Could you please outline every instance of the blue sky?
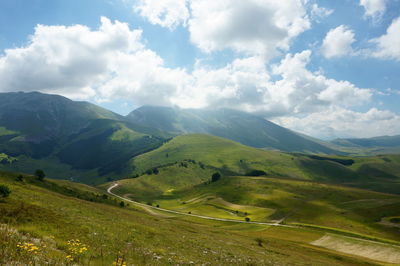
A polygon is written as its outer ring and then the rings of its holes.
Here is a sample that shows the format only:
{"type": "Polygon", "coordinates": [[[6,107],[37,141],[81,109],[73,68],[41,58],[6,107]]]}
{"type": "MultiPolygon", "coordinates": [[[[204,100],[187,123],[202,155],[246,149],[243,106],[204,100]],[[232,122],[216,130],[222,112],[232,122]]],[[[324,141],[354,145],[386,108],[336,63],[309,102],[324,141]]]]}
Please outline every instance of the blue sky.
{"type": "Polygon", "coordinates": [[[1,0],[0,5],[0,66],[1,92],[18,91],[37,91],[60,94],[73,99],[90,101],[124,115],[135,108],[146,104],[194,108],[228,107],[256,113],[286,127],[317,137],[328,139],[339,137],[365,137],[400,134],[400,0],[352,0],[333,1],[291,0],[280,2],[269,0],[162,0],[29,0],[1,0]]]}

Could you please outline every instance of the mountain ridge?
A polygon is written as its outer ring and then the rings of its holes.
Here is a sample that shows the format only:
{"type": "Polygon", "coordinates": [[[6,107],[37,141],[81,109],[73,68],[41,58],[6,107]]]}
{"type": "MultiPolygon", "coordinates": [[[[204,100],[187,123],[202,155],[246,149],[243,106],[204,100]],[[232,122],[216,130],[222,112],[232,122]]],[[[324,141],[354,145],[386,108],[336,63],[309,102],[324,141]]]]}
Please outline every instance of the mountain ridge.
{"type": "Polygon", "coordinates": [[[275,149],[288,152],[323,153],[326,154],[344,154],[343,152],[335,150],[322,144],[322,141],[318,142],[314,141],[310,138],[306,138],[298,133],[280,126],[261,117],[248,113],[232,109],[223,108],[219,109],[181,109],[169,107],[147,106],[142,106],[126,116],[129,121],[153,127],[176,134],[201,133],[214,135],[236,141],[245,145],[260,148],[275,149]]]}

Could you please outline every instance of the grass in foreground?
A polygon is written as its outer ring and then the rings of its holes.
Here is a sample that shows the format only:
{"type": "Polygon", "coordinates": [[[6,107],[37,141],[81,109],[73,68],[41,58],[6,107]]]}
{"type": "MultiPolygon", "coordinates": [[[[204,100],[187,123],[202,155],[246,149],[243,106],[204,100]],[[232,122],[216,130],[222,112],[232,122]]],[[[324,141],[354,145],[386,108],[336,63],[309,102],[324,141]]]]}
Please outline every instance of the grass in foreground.
{"type": "MultiPolygon", "coordinates": [[[[164,219],[149,215],[130,206],[123,208],[108,204],[81,199],[57,192],[51,184],[39,185],[28,176],[24,182],[15,181],[17,174],[0,173],[0,183],[9,186],[12,192],[10,197],[0,200],[0,223],[4,224],[0,228],[0,264],[24,264],[33,263],[37,265],[51,264],[62,265],[110,265],[118,260],[123,261],[128,265],[182,265],[197,264],[220,265],[311,265],[353,265],[371,262],[366,259],[354,258],[332,251],[323,250],[308,244],[285,239],[284,235],[293,236],[292,232],[282,231],[274,234],[282,238],[268,236],[270,228],[245,224],[237,226],[229,223],[193,220],[178,218],[164,219]]],[[[103,193],[94,189],[70,183],[66,188],[82,193],[103,193]]],[[[297,229],[307,236],[307,241],[313,241],[321,237],[321,233],[312,233],[297,229]]],[[[56,185],[64,186],[65,182],[56,185]]]]}

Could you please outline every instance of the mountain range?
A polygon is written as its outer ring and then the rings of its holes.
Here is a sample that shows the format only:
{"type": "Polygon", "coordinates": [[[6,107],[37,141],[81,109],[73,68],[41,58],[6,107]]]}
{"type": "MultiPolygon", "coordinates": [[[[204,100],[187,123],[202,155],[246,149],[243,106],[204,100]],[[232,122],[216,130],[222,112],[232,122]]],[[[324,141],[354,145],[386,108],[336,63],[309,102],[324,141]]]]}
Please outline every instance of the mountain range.
{"type": "Polygon", "coordinates": [[[37,168],[45,168],[54,177],[90,183],[91,179],[119,178],[135,172],[135,166],[129,162],[138,155],[158,148],[176,135],[196,133],[213,135],[232,140],[250,147],[296,153],[336,155],[344,155],[350,150],[367,150],[378,146],[384,149],[400,146],[400,137],[385,137],[370,139],[340,139],[329,143],[303,135],[275,124],[261,117],[240,111],[228,109],[183,109],[167,107],[149,106],[140,107],[126,116],[122,116],[88,102],[73,101],[58,95],[52,95],[35,92],[0,93],[0,167],[8,170],[30,172],[37,168]]]}

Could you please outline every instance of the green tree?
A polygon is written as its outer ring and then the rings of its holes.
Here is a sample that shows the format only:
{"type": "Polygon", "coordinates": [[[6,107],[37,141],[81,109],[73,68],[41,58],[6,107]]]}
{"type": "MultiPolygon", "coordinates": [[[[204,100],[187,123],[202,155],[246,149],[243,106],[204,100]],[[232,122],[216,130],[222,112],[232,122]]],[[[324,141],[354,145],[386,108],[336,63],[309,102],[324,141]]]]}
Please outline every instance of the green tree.
{"type": "Polygon", "coordinates": [[[10,195],[11,191],[8,186],[4,185],[0,185],[0,196],[4,198],[8,197],[10,195]]]}
{"type": "Polygon", "coordinates": [[[211,178],[211,181],[214,182],[218,181],[221,177],[221,174],[217,172],[213,174],[211,178]]]}
{"type": "Polygon", "coordinates": [[[119,207],[125,207],[125,204],[122,200],[119,205],[121,206],[119,207]]]}
{"type": "Polygon", "coordinates": [[[39,181],[43,181],[46,175],[45,174],[43,170],[39,169],[38,168],[35,172],[35,175],[39,181]]]}

